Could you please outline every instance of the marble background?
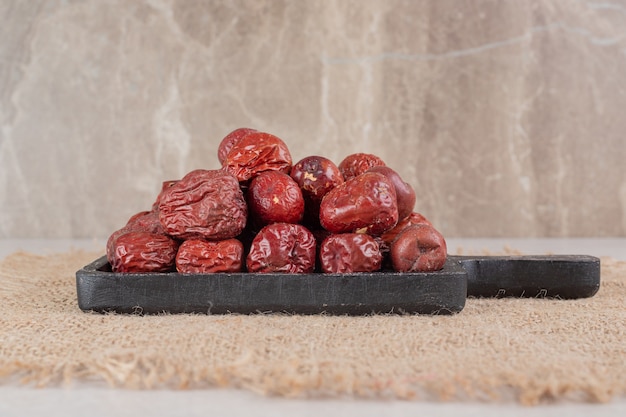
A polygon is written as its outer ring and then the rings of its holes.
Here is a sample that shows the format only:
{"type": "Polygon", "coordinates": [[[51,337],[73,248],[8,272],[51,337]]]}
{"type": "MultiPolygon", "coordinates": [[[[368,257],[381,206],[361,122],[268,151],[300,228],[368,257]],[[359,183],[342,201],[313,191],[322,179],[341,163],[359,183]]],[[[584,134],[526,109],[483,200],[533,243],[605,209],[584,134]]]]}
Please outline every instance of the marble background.
{"type": "Polygon", "coordinates": [[[106,237],[134,213],[150,207],[163,180],[175,179],[196,168],[218,168],[216,149],[223,135],[238,127],[251,127],[280,136],[289,146],[295,161],[312,154],[321,154],[338,162],[351,152],[376,153],[415,187],[418,195],[416,210],[430,218],[446,237],[548,237],[626,236],[626,1],[415,0],[207,1],[159,0],[124,1],[37,1],[1,0],[0,5],[0,238],[35,237],[106,237]]]}

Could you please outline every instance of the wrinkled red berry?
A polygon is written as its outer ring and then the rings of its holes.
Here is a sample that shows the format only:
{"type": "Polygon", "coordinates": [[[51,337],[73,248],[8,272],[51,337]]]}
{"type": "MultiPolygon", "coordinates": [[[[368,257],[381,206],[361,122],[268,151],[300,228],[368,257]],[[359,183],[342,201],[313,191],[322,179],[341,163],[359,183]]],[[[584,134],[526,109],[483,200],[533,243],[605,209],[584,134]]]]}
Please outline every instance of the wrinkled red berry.
{"type": "Polygon", "coordinates": [[[221,170],[196,170],[189,173],[178,182],[166,190],[161,198],[159,206],[159,219],[165,230],[169,235],[183,239],[200,238],[210,240],[221,240],[235,237],[244,229],[247,219],[247,207],[243,193],[236,178],[221,170]]]}
{"type": "Polygon", "coordinates": [[[220,164],[224,164],[223,163],[234,144],[238,143],[244,137],[250,133],[257,132],[257,130],[249,128],[238,128],[231,132],[223,138],[218,147],[217,154],[220,164]]]}
{"type": "Polygon", "coordinates": [[[296,181],[301,189],[304,196],[319,203],[322,199],[331,189],[344,182],[343,176],[336,165],[330,160],[321,156],[309,156],[297,162],[293,167],[290,174],[292,178],[296,181]]]}
{"type": "Polygon", "coordinates": [[[369,169],[368,172],[376,172],[385,175],[394,185],[396,192],[398,207],[398,215],[399,221],[401,221],[408,217],[413,211],[416,200],[416,195],[412,186],[404,181],[396,171],[387,166],[376,166],[369,169]]]}
{"type": "Polygon", "coordinates": [[[178,182],[178,180],[169,180],[171,181],[166,181],[162,182],[162,186],[161,190],[152,206],[152,211],[157,211],[161,199],[166,190],[167,190],[172,186],[178,182]]]}
{"type": "Polygon", "coordinates": [[[254,177],[249,186],[247,193],[247,197],[249,213],[255,223],[262,226],[268,224],[280,222],[289,223],[299,223],[302,219],[305,205],[301,190],[298,185],[289,175],[276,171],[266,171],[254,177]]]}
{"type": "Polygon", "coordinates": [[[163,235],[166,234],[164,229],[159,220],[158,212],[154,211],[142,211],[130,217],[126,225],[122,228],[116,231],[109,236],[106,247],[107,257],[112,260],[116,239],[119,237],[127,233],[140,231],[163,235]]]}
{"type": "Polygon", "coordinates": [[[382,159],[376,155],[364,153],[355,153],[347,156],[341,161],[338,167],[343,176],[346,181],[360,175],[375,166],[384,166],[386,165],[382,159]]]}
{"type": "Polygon", "coordinates": [[[381,268],[382,258],[379,247],[374,238],[365,234],[347,233],[345,234],[337,234],[329,236],[322,242],[319,255],[322,272],[331,273],[370,272],[378,271],[381,268]]]}
{"type": "Polygon", "coordinates": [[[296,182],[302,191],[305,203],[305,223],[315,227],[319,227],[319,209],[322,199],[331,189],[344,182],[343,176],[336,165],[330,160],[321,156],[309,156],[299,161],[292,167],[290,175],[296,182]]]}
{"type": "Polygon", "coordinates": [[[423,224],[419,224],[406,227],[400,232],[392,244],[390,252],[393,269],[399,272],[428,272],[442,269],[447,259],[447,247],[444,237],[434,227],[423,224]]]}
{"type": "Polygon", "coordinates": [[[237,178],[241,183],[249,180],[261,172],[271,170],[278,171],[289,174],[292,164],[292,158],[287,146],[281,139],[268,133],[260,132],[251,132],[233,145],[223,162],[223,169],[237,178]]]}
{"type": "Polygon", "coordinates": [[[178,247],[178,243],[173,239],[168,236],[141,231],[133,231],[121,235],[114,240],[111,256],[108,259],[111,265],[113,272],[134,273],[145,272],[167,272],[172,270],[175,264],[175,259],[178,247]]]}
{"type": "Polygon", "coordinates": [[[118,238],[123,235],[135,231],[130,228],[123,227],[123,228],[117,230],[112,233],[109,237],[106,244],[106,253],[109,263],[113,263],[112,262],[115,256],[115,245],[118,238]]]}
{"type": "Polygon", "coordinates": [[[381,174],[372,172],[366,172],[334,188],[323,198],[320,208],[320,223],[325,229],[335,233],[359,232],[364,231],[373,235],[378,235],[395,226],[398,220],[397,200],[394,186],[388,178],[381,174]]]}
{"type": "MultiPolygon", "coordinates": [[[[141,211],[131,216],[128,220],[126,225],[128,226],[129,225],[134,223],[138,220],[142,219],[145,216],[150,214],[152,212],[150,211],[141,211]]],[[[156,218],[158,222],[158,214],[156,217],[156,218]]]]}
{"type": "Polygon", "coordinates": [[[243,258],[244,250],[243,245],[238,239],[229,239],[220,241],[187,240],[182,243],[179,248],[176,257],[176,268],[178,272],[185,273],[200,273],[198,274],[210,273],[241,272],[243,264],[243,258]]]}
{"type": "Polygon", "coordinates": [[[166,234],[164,229],[160,222],[158,212],[156,211],[145,211],[136,214],[129,219],[125,227],[130,228],[134,230],[140,230],[147,231],[152,233],[161,234],[166,234]]]}
{"type": "Polygon", "coordinates": [[[262,228],[253,240],[246,262],[248,272],[269,273],[309,273],[314,271],[316,250],[316,242],[312,233],[302,225],[285,223],[275,223],[262,228]]]}
{"type": "Polygon", "coordinates": [[[396,226],[389,230],[385,232],[380,236],[383,242],[383,246],[389,248],[399,233],[407,227],[413,225],[423,224],[424,225],[432,226],[432,223],[421,214],[416,212],[413,212],[406,218],[398,222],[396,226]]]}

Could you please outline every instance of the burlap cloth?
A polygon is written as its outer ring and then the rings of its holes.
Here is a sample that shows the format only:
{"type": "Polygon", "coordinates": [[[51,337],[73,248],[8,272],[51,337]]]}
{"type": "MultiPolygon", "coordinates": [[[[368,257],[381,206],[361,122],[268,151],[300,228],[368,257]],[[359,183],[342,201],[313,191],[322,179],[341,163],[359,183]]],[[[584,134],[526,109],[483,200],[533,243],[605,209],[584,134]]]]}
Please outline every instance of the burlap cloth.
{"type": "Polygon", "coordinates": [[[75,272],[101,254],[75,251],[53,255],[41,256],[20,252],[9,256],[0,263],[0,383],[25,383],[38,386],[71,384],[75,381],[103,382],[121,388],[168,388],[177,389],[227,387],[246,389],[268,395],[296,397],[351,397],[452,400],[519,401],[526,404],[567,399],[577,401],[605,401],[626,395],[626,262],[602,259],[602,287],[594,298],[575,300],[517,299],[469,299],[463,312],[453,316],[410,316],[388,315],[360,317],[265,315],[179,315],[137,316],[85,313],[77,309],[75,272]]]}

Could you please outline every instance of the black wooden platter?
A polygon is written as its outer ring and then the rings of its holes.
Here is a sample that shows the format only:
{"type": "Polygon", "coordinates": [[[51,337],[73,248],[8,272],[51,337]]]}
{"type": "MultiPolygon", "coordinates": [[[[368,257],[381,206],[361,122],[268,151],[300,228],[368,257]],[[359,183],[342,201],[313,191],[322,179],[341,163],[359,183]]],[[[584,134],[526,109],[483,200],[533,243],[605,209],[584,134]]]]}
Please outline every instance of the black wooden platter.
{"type": "Polygon", "coordinates": [[[125,274],[112,272],[106,258],[102,257],[76,273],[78,300],[79,307],[86,311],[153,314],[158,313],[205,313],[209,314],[282,312],[297,314],[334,314],[361,315],[385,313],[430,314],[453,314],[462,310],[465,304],[467,289],[466,272],[458,262],[448,261],[442,270],[429,273],[397,273],[393,272],[333,274],[316,273],[302,274],[266,273],[262,274],[238,273],[195,274],[165,273],[143,273],[125,274]]]}
{"type": "Polygon", "coordinates": [[[571,298],[590,297],[598,291],[600,283],[600,263],[598,258],[582,255],[557,256],[485,257],[467,256],[449,256],[442,270],[433,272],[411,273],[386,272],[334,274],[317,273],[307,274],[277,274],[226,273],[206,274],[156,273],[113,273],[106,257],[101,257],[75,273],[79,308],[84,311],[128,313],[136,314],[183,313],[221,314],[232,313],[248,314],[261,313],[360,315],[393,313],[404,314],[456,314],[464,308],[466,297],[500,297],[505,296],[571,298]]]}

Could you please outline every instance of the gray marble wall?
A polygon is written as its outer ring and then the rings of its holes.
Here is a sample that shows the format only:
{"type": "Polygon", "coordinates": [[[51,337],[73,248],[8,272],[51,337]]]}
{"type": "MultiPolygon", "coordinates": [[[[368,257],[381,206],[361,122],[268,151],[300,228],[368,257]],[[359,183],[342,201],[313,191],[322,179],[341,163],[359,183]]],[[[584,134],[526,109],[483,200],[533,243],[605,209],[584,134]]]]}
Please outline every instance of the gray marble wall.
{"type": "Polygon", "coordinates": [[[314,153],[339,161],[349,152],[376,153],[413,185],[418,195],[416,210],[429,217],[447,237],[539,237],[626,236],[626,1],[411,0],[211,1],[155,0],[127,1],[35,1],[1,0],[0,5],[0,237],[105,237],[134,213],[150,207],[163,180],[175,179],[196,168],[217,168],[216,147],[223,136],[237,127],[252,127],[275,134],[288,143],[295,161],[314,153]]]}

